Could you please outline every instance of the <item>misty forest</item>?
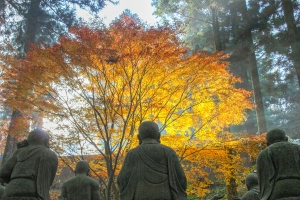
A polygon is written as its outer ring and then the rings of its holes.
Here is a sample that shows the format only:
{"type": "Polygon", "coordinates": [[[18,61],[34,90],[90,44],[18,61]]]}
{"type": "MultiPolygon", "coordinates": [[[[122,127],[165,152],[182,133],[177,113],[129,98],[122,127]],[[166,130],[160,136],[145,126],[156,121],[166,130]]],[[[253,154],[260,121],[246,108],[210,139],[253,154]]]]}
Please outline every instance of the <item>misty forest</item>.
{"type": "Polygon", "coordinates": [[[51,198],[56,199],[59,194],[62,183],[74,169],[77,161],[83,159],[89,162],[91,170],[90,176],[96,179],[101,187],[101,198],[107,200],[120,199],[116,180],[127,152],[138,145],[137,129],[141,122],[148,120],[154,121],[159,125],[162,143],[174,149],[178,156],[188,181],[187,193],[189,199],[209,199],[213,196],[225,194],[224,199],[232,200],[234,196],[242,196],[247,190],[245,183],[246,175],[254,171],[258,153],[266,147],[265,135],[268,130],[278,128],[285,130],[291,143],[300,143],[300,0],[152,0],[153,13],[159,20],[156,25],[150,25],[136,14],[127,9],[107,26],[98,15],[109,4],[118,5],[118,0],[2,0],[0,4],[0,132],[0,164],[9,159],[17,148],[17,143],[27,137],[29,132],[36,128],[43,128],[51,134],[51,148],[59,157],[58,171],[50,192],[51,198]],[[88,20],[79,15],[79,9],[88,12],[90,16],[88,20]]]}

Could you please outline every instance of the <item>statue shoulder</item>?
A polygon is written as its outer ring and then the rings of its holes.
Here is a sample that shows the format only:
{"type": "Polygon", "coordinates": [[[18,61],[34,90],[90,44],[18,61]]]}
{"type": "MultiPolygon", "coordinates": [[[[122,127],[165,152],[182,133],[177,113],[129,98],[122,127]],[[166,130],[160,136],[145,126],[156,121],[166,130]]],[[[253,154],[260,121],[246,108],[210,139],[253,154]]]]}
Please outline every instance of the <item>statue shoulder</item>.
{"type": "Polygon", "coordinates": [[[58,157],[56,153],[52,150],[48,148],[44,148],[43,150],[44,154],[46,154],[50,157],[57,158],[58,157]]]}
{"type": "Polygon", "coordinates": [[[271,146],[267,147],[261,151],[258,155],[257,159],[264,157],[270,152],[270,147],[271,146]]]}
{"type": "Polygon", "coordinates": [[[169,154],[176,154],[177,155],[175,151],[175,150],[168,146],[161,144],[165,150],[166,153],[169,154]]]}
{"type": "Polygon", "coordinates": [[[130,157],[136,155],[138,155],[138,151],[140,150],[141,146],[138,146],[130,150],[126,153],[126,157],[130,157]]]}
{"type": "Polygon", "coordinates": [[[44,161],[45,160],[52,162],[53,163],[55,164],[53,165],[57,165],[58,161],[58,157],[56,153],[55,152],[48,148],[44,148],[41,153],[40,155],[44,161]]]}
{"type": "Polygon", "coordinates": [[[19,153],[24,151],[25,149],[25,147],[21,148],[20,148],[16,150],[15,149],[14,155],[18,155],[19,153]]]}
{"type": "Polygon", "coordinates": [[[295,147],[300,149],[300,145],[298,144],[292,143],[288,143],[292,145],[292,146],[296,146],[295,147]]]}
{"type": "Polygon", "coordinates": [[[76,176],[72,178],[71,178],[64,183],[66,185],[73,185],[78,183],[78,181],[91,186],[94,188],[96,187],[100,187],[99,186],[98,180],[97,182],[94,178],[87,176],[76,176]]]}
{"type": "Polygon", "coordinates": [[[99,187],[99,182],[94,179],[95,178],[89,177],[88,177],[91,183],[94,187],[99,187]]]}
{"type": "Polygon", "coordinates": [[[71,178],[70,178],[63,183],[62,187],[65,187],[71,184],[73,184],[71,183],[75,181],[76,183],[76,176],[75,176],[71,178]]]}

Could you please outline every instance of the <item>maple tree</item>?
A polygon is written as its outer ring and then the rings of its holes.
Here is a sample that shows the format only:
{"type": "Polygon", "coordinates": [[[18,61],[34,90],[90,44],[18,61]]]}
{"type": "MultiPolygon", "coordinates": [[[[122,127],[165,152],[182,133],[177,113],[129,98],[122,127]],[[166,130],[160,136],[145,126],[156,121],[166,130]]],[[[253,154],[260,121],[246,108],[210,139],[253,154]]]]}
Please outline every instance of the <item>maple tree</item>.
{"type": "MultiPolygon", "coordinates": [[[[206,136],[195,138],[186,145],[181,144],[187,144],[187,137],[178,135],[176,136],[171,135],[171,136],[166,135],[161,138],[162,143],[172,147],[180,157],[185,172],[189,183],[187,193],[198,198],[203,198],[212,193],[212,186],[217,184],[226,188],[226,194],[228,199],[230,199],[234,196],[242,196],[247,191],[244,181],[246,176],[255,169],[254,165],[258,154],[266,145],[265,136],[267,134],[246,134],[242,133],[238,134],[233,134],[228,131],[223,131],[213,137],[207,138],[206,136]]],[[[221,188],[217,188],[218,191],[221,188]]]]}
{"type": "MultiPolygon", "coordinates": [[[[0,4],[0,32],[1,36],[0,43],[1,47],[7,44],[17,50],[19,55],[19,59],[23,59],[23,53],[29,50],[30,43],[37,43],[41,42],[49,44],[53,43],[61,34],[67,34],[66,30],[71,26],[79,22],[79,20],[76,15],[76,11],[75,6],[94,14],[98,13],[109,1],[114,4],[118,3],[110,0],[100,0],[96,1],[84,0],[73,0],[69,1],[61,0],[52,0],[51,2],[39,0],[9,0],[5,1],[3,0],[0,4]]],[[[26,138],[29,132],[29,122],[27,121],[30,116],[26,115],[14,107],[10,107],[12,114],[7,116],[11,117],[11,122],[8,131],[3,159],[4,162],[8,160],[16,149],[17,143],[20,138],[21,133],[23,134],[22,138],[26,138]]],[[[37,116],[37,113],[31,113],[34,117],[30,118],[40,121],[31,125],[42,125],[42,112],[41,116],[37,116]]],[[[1,52],[4,49],[0,49],[1,52]]]]}
{"type": "MultiPolygon", "coordinates": [[[[111,199],[111,194],[115,194],[114,187],[114,181],[126,152],[138,144],[135,135],[137,126],[144,120],[153,120],[158,123],[163,135],[171,137],[182,136],[175,140],[167,140],[167,145],[177,147],[181,146],[178,153],[183,159],[198,151],[204,141],[218,142],[218,135],[233,124],[241,124],[246,118],[246,110],[253,107],[250,101],[250,92],[234,87],[235,83],[241,81],[226,70],[229,64],[223,60],[227,57],[222,52],[211,54],[200,52],[191,54],[180,39],[181,29],[177,25],[149,26],[134,16],[123,14],[108,27],[102,26],[78,26],[71,29],[71,37],[64,36],[60,38],[59,42],[50,46],[46,45],[32,45],[24,60],[13,59],[10,55],[1,55],[2,64],[5,69],[5,80],[2,84],[3,95],[5,99],[4,103],[24,112],[43,112],[45,116],[57,124],[56,133],[52,135],[53,145],[57,153],[79,155],[100,154],[102,163],[95,162],[91,167],[100,172],[98,176],[106,190],[105,199],[111,199]]],[[[195,164],[193,170],[199,166],[195,164]]]]}

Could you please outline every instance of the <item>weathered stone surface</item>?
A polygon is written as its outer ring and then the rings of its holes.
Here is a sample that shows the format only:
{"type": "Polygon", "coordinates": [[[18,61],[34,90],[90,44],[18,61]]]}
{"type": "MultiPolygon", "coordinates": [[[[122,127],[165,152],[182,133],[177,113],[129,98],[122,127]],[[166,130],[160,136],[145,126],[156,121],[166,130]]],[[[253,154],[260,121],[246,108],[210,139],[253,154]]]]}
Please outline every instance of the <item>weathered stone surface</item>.
{"type": "Polygon", "coordinates": [[[88,176],[90,170],[89,165],[86,161],[82,160],[78,162],[77,163],[75,171],[76,176],[70,179],[63,184],[62,188],[61,195],[58,200],[100,200],[100,190],[99,183],[95,180],[92,178],[88,176]]]}
{"type": "Polygon", "coordinates": [[[279,129],[273,129],[267,133],[266,140],[267,138],[268,147],[261,152],[258,156],[257,161],[257,171],[259,187],[262,200],[270,200],[277,199],[275,200],[283,199],[287,200],[292,199],[300,199],[300,146],[296,144],[289,143],[286,136],[285,132],[279,129]]]}
{"type": "Polygon", "coordinates": [[[4,186],[0,185],[0,200],[4,192],[5,188],[4,186]]]}
{"type": "Polygon", "coordinates": [[[215,195],[209,200],[217,200],[221,199],[226,195],[224,194],[222,195],[215,195]]]}
{"type": "Polygon", "coordinates": [[[184,172],[177,156],[174,150],[164,145],[160,144],[160,135],[158,127],[154,122],[146,121],[141,124],[139,128],[139,133],[138,137],[140,141],[140,145],[128,152],[121,170],[117,178],[117,183],[119,187],[121,200],[154,200],[158,199],[171,200],[186,200],[187,198],[186,192],[187,182],[184,172]]]}
{"type": "Polygon", "coordinates": [[[257,174],[255,173],[251,173],[247,175],[246,180],[246,184],[248,191],[242,196],[241,200],[260,200],[260,195],[259,191],[258,182],[257,174]]]}
{"type": "Polygon", "coordinates": [[[232,196],[232,199],[235,200],[241,200],[241,197],[237,196],[232,196]]]}
{"type": "Polygon", "coordinates": [[[41,199],[46,200],[50,200],[49,190],[51,186],[55,176],[57,168],[58,163],[58,159],[56,154],[49,149],[49,135],[45,132],[39,129],[31,131],[27,140],[22,142],[18,146],[19,148],[15,151],[12,157],[6,162],[4,164],[0,170],[0,181],[3,183],[7,183],[7,185],[1,200],[37,200],[41,199]]]}

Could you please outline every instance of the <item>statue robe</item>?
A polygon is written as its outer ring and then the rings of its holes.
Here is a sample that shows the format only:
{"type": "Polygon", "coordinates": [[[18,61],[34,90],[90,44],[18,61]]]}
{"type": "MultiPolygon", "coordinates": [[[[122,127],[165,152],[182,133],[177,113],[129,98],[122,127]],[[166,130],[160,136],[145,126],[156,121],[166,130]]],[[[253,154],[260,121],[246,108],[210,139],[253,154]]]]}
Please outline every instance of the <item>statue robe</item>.
{"type": "Polygon", "coordinates": [[[5,190],[5,187],[1,185],[0,186],[0,200],[5,190]]]}
{"type": "Polygon", "coordinates": [[[8,200],[12,199],[16,200],[20,199],[25,200],[50,200],[49,190],[52,183],[56,174],[58,163],[58,159],[56,154],[48,148],[44,146],[38,146],[28,145],[30,146],[23,147],[16,150],[11,158],[6,162],[4,164],[0,170],[0,178],[8,183],[1,200],[8,200]]]}
{"type": "Polygon", "coordinates": [[[119,187],[121,200],[183,200],[187,200],[186,190],[187,184],[187,180],[178,158],[174,150],[166,146],[159,144],[156,140],[148,139],[144,139],[141,145],[140,145],[128,152],[121,170],[117,178],[117,183],[119,187]]]}
{"type": "Polygon", "coordinates": [[[258,186],[256,186],[254,187],[249,190],[242,196],[241,200],[260,200],[261,198],[260,199],[260,194],[258,186]]]}
{"type": "Polygon", "coordinates": [[[278,142],[269,146],[265,149],[258,155],[257,162],[257,171],[259,187],[260,192],[262,200],[285,199],[300,199],[300,145],[294,144],[287,142],[278,142]]]}
{"type": "Polygon", "coordinates": [[[99,183],[95,180],[85,175],[76,175],[76,176],[70,179],[64,183],[62,187],[61,196],[59,199],[76,200],[100,200],[100,190],[99,183]]]}

